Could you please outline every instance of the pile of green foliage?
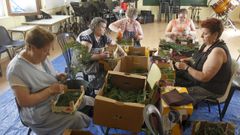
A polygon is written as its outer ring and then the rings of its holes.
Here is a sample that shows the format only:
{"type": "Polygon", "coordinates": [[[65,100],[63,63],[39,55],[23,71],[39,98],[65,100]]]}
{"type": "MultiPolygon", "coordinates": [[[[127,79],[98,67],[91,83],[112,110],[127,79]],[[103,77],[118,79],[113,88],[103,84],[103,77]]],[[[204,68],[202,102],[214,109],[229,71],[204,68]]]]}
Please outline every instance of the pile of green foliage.
{"type": "Polygon", "coordinates": [[[176,76],[175,73],[174,69],[173,69],[169,67],[170,68],[163,68],[159,69],[161,70],[162,77],[160,83],[161,87],[162,86],[174,85],[176,76]]]}
{"type": "Polygon", "coordinates": [[[59,96],[58,100],[56,104],[56,106],[69,106],[69,104],[72,100],[75,104],[76,102],[80,96],[81,95],[81,91],[67,91],[67,92],[59,96]]]}
{"type": "Polygon", "coordinates": [[[161,68],[161,69],[162,76],[167,77],[163,79],[171,79],[175,80],[175,71],[171,68],[161,68]]]}
{"type": "Polygon", "coordinates": [[[145,97],[146,94],[142,91],[144,90],[122,90],[116,87],[115,87],[110,84],[108,84],[106,88],[105,86],[104,92],[104,95],[103,96],[119,101],[124,102],[142,103],[144,103],[145,97]]]}
{"type": "Polygon", "coordinates": [[[180,55],[184,54],[191,53],[191,54],[197,51],[199,47],[198,44],[185,45],[181,45],[173,42],[166,42],[166,40],[160,40],[160,44],[159,45],[160,49],[165,50],[169,50],[171,49],[180,55]]]}
{"type": "Polygon", "coordinates": [[[193,132],[194,135],[234,135],[235,131],[235,126],[229,123],[221,122],[212,122],[202,121],[198,121],[194,123],[194,127],[193,132]]]}
{"type": "Polygon", "coordinates": [[[117,40],[116,43],[120,45],[130,45],[130,47],[133,43],[134,42],[130,39],[126,40],[128,39],[120,39],[122,40],[117,40]]]}

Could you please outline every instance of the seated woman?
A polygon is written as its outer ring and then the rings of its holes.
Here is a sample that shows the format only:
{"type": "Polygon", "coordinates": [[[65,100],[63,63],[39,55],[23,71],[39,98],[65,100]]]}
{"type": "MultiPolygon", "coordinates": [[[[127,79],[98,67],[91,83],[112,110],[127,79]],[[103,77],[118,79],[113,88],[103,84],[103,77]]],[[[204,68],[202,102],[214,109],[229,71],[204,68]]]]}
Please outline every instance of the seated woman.
{"type": "MultiPolygon", "coordinates": [[[[103,51],[105,46],[110,45],[114,45],[114,43],[105,33],[106,31],[107,21],[103,19],[100,17],[96,17],[91,21],[90,28],[87,30],[86,30],[79,34],[77,41],[86,46],[89,48],[89,52],[92,54],[91,59],[91,63],[85,67],[84,72],[84,73],[88,75],[90,74],[94,75],[101,72],[100,69],[98,60],[103,60],[109,57],[109,52],[103,51]]],[[[73,54],[73,58],[72,62],[75,66],[79,65],[78,61],[76,61],[76,57],[80,54],[77,54],[75,51],[73,54]]],[[[120,56],[124,56],[127,55],[124,51],[119,45],[118,48],[118,53],[120,56]]]]}
{"type": "Polygon", "coordinates": [[[117,32],[123,35],[123,39],[127,40],[131,40],[134,39],[134,46],[140,47],[140,40],[144,39],[143,38],[143,32],[142,28],[140,24],[136,19],[137,19],[137,9],[133,8],[128,8],[126,12],[126,18],[119,20],[110,24],[109,27],[112,31],[117,32]]]}
{"type": "Polygon", "coordinates": [[[196,31],[195,26],[192,20],[187,18],[187,9],[180,9],[178,13],[178,18],[176,19],[174,19],[169,22],[165,31],[165,34],[168,39],[169,40],[175,42],[177,38],[184,39],[190,39],[194,40],[195,39],[196,31]]]}
{"type": "Polygon", "coordinates": [[[177,72],[176,85],[180,86],[184,86],[188,87],[189,94],[198,102],[208,97],[218,97],[224,94],[231,77],[231,57],[228,48],[223,40],[219,39],[222,33],[224,28],[222,22],[215,18],[211,18],[202,22],[201,26],[203,31],[201,36],[203,39],[203,44],[197,53],[191,58],[182,59],[181,62],[176,62],[175,64],[176,68],[183,72],[177,72]]]}
{"type": "MultiPolygon", "coordinates": [[[[14,57],[8,65],[7,70],[7,78],[12,89],[13,90],[20,108],[20,116],[24,124],[28,126],[37,134],[41,135],[45,135],[50,133],[56,135],[63,134],[65,128],[76,129],[87,128],[90,123],[90,118],[86,115],[80,112],[75,112],[74,114],[58,113],[53,113],[51,109],[51,101],[59,96],[59,94],[63,93],[66,86],[58,82],[65,79],[66,79],[66,75],[62,73],[63,74],[57,74],[47,56],[50,55],[50,50],[54,44],[54,35],[44,29],[40,27],[36,27],[28,32],[25,39],[26,44],[26,48],[14,57]]],[[[80,106],[86,103],[88,99],[94,99],[92,98],[84,98],[84,102],[80,106]]]]}

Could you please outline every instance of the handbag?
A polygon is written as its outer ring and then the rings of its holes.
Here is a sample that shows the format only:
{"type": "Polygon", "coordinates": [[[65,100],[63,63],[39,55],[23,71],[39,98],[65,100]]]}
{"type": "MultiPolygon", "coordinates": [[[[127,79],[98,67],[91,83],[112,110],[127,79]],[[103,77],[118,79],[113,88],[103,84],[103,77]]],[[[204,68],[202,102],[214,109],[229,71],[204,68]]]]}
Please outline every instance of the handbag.
{"type": "Polygon", "coordinates": [[[175,89],[162,95],[163,100],[170,106],[177,106],[186,105],[190,103],[193,103],[194,101],[193,99],[189,94],[185,93],[180,93],[175,89]]]}

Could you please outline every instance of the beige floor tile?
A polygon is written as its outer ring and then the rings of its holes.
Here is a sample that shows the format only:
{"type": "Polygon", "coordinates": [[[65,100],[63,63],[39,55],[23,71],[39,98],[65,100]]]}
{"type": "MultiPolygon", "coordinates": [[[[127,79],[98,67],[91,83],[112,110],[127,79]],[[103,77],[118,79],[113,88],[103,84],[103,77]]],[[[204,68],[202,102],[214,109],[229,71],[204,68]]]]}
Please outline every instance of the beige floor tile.
{"type": "MultiPolygon", "coordinates": [[[[162,38],[164,38],[164,31],[166,27],[167,24],[165,23],[156,22],[154,23],[144,24],[142,25],[144,33],[144,38],[141,42],[142,46],[145,46],[151,48],[149,49],[157,48],[160,40],[162,38]]],[[[222,37],[226,42],[229,48],[232,58],[236,59],[238,55],[237,49],[240,49],[240,45],[239,47],[240,41],[240,30],[235,31],[232,29],[226,29],[223,34],[222,37]]],[[[6,67],[9,62],[9,59],[7,59],[3,61],[2,60],[1,64],[3,72],[3,77],[0,77],[0,94],[4,92],[7,88],[9,88],[8,82],[6,80],[5,73],[6,67]]],[[[51,53],[51,54],[50,58],[53,59],[60,55],[61,53],[60,47],[56,43],[55,48],[51,53]]],[[[197,34],[199,41],[200,43],[201,41],[201,37],[200,39],[201,31],[200,29],[197,29],[197,34]]],[[[116,38],[116,33],[111,32],[113,33],[109,33],[114,41],[116,38]]],[[[240,26],[238,23],[237,27],[240,28],[240,26]]]]}

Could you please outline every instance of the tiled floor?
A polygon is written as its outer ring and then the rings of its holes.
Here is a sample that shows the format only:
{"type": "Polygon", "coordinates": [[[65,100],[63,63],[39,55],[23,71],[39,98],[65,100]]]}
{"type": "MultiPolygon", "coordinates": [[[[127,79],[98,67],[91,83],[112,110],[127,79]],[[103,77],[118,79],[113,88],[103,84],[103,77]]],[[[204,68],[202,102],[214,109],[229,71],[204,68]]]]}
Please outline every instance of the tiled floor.
{"type": "MultiPolygon", "coordinates": [[[[144,38],[141,42],[141,45],[144,46],[151,48],[157,48],[159,43],[160,39],[164,37],[164,31],[166,27],[167,24],[166,23],[162,23],[157,22],[153,23],[145,24],[142,25],[144,33],[144,38]]],[[[225,30],[222,36],[222,39],[224,39],[228,46],[231,54],[232,56],[232,58],[236,59],[238,55],[237,49],[239,49],[240,48],[239,43],[240,45],[240,30],[234,31],[233,29],[225,29],[225,30]]],[[[6,82],[5,72],[3,72],[3,77],[0,78],[0,94],[4,92],[9,86],[7,80],[6,82]]],[[[61,54],[60,48],[59,47],[57,43],[56,42],[55,48],[51,53],[51,54],[50,58],[53,59],[61,54]]],[[[9,59],[7,59],[1,62],[2,70],[5,71],[6,69],[7,64],[9,63],[9,59]]],[[[199,29],[197,29],[197,33],[199,41],[200,42],[201,42],[200,33],[201,35],[201,30],[199,29]]],[[[111,38],[112,36],[114,41],[116,37],[116,35],[115,33],[111,33],[111,38]]],[[[236,26],[240,29],[240,24],[239,24],[236,26]]]]}

